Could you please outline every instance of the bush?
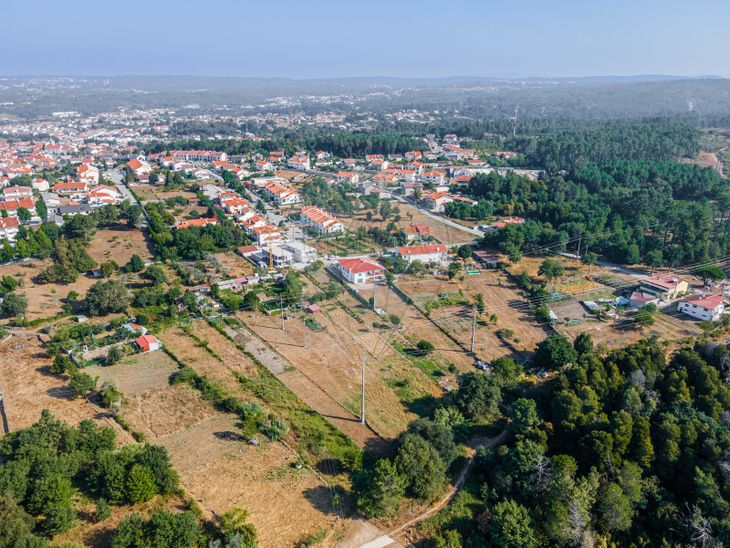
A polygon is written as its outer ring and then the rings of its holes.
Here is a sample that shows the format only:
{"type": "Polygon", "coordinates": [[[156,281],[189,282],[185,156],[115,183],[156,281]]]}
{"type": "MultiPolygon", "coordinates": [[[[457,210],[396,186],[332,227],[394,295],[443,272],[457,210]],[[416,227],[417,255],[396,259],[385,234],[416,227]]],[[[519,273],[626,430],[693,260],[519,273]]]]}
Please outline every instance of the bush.
{"type": "Polygon", "coordinates": [[[435,348],[433,344],[428,341],[424,340],[420,340],[416,345],[417,349],[426,354],[432,352],[435,348]]]}

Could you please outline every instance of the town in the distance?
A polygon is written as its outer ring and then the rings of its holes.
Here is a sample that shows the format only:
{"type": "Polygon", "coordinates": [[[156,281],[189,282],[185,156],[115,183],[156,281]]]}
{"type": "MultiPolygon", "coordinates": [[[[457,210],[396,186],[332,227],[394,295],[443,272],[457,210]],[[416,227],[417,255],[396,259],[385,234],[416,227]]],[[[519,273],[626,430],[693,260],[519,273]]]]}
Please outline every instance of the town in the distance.
{"type": "Polygon", "coordinates": [[[0,546],[225,547],[280,546],[428,546],[723,546],[730,542],[730,281],[730,116],[720,97],[730,89],[726,79],[583,83],[553,81],[446,83],[373,82],[336,93],[283,87],[270,97],[224,104],[208,90],[157,100],[144,82],[119,91],[90,79],[0,79],[0,480],[0,546]],[[702,118],[676,98],[691,86],[703,107],[702,118]],[[564,96],[595,105],[591,116],[565,106],[564,96]]]}

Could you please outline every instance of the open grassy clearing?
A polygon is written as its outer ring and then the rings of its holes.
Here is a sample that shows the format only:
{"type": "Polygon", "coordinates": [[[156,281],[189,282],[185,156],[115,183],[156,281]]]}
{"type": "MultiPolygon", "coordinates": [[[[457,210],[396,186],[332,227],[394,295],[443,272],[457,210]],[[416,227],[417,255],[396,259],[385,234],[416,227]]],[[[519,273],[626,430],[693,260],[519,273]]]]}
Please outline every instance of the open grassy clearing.
{"type": "Polygon", "coordinates": [[[363,323],[359,322],[335,303],[322,303],[322,312],[314,318],[323,328],[318,331],[309,330],[300,319],[287,321],[286,331],[281,331],[281,321],[278,317],[238,315],[247,327],[272,346],[297,369],[343,407],[359,416],[361,356],[364,352],[367,358],[368,410],[368,424],[377,432],[385,437],[396,437],[415,416],[412,406],[419,401],[437,396],[442,392],[429,377],[391,347],[387,340],[370,327],[379,318],[363,307],[354,298],[342,295],[340,299],[363,323]],[[304,348],[304,331],[307,330],[307,344],[304,348]],[[401,385],[405,379],[408,383],[407,391],[401,385]]]}
{"type": "Polygon", "coordinates": [[[430,317],[468,348],[471,342],[472,304],[479,292],[483,295],[486,310],[479,319],[475,340],[475,353],[480,359],[489,360],[519,352],[528,352],[533,350],[536,344],[545,338],[546,333],[536,322],[520,292],[501,271],[483,270],[479,275],[473,276],[466,275],[461,279],[448,280],[444,277],[434,277],[421,279],[408,276],[401,276],[398,282],[399,287],[417,303],[422,306],[437,299],[440,293],[446,294],[455,299],[462,299],[467,303],[435,308],[430,312],[430,317]],[[499,329],[509,329],[515,334],[511,344],[507,344],[496,334],[499,329]],[[488,318],[493,314],[497,316],[497,323],[488,322],[488,318]]]}
{"type": "MultiPolygon", "coordinates": [[[[402,228],[414,224],[425,224],[432,227],[435,238],[444,243],[449,244],[464,243],[476,240],[477,236],[450,226],[426,215],[417,208],[409,204],[393,202],[394,207],[400,208],[401,219],[395,224],[402,228]]],[[[350,216],[346,215],[337,216],[351,230],[356,230],[360,225],[367,229],[375,227],[385,229],[389,222],[393,221],[392,217],[383,223],[381,216],[377,212],[373,212],[373,217],[372,221],[367,221],[367,211],[359,211],[350,216]]]]}
{"type": "MultiPolygon", "coordinates": [[[[257,447],[250,446],[240,434],[239,420],[235,415],[218,411],[211,403],[204,401],[198,391],[185,384],[169,385],[169,375],[178,365],[162,351],[133,357],[111,367],[87,369],[107,380],[113,380],[127,397],[121,412],[133,430],[143,433],[148,442],[165,446],[170,453],[173,464],[180,475],[182,484],[209,517],[221,514],[236,506],[250,509],[251,521],[257,526],[261,545],[292,545],[303,534],[313,533],[322,528],[329,530],[334,527],[335,517],[332,513],[330,495],[326,481],[309,468],[295,470],[292,466],[297,459],[296,455],[280,443],[263,442],[257,447]]],[[[197,355],[196,363],[200,366],[207,360],[197,355]]],[[[222,352],[217,338],[213,344],[222,352]]]]}
{"type": "Polygon", "coordinates": [[[65,298],[69,292],[74,291],[83,296],[89,288],[96,280],[82,274],[73,284],[36,284],[33,280],[41,271],[52,264],[51,260],[28,259],[20,262],[0,265],[0,276],[10,276],[22,280],[21,286],[16,290],[25,295],[28,301],[28,307],[26,313],[26,318],[31,321],[35,319],[51,317],[62,312],[65,298]]]}
{"type": "Polygon", "coordinates": [[[144,235],[140,230],[132,228],[115,228],[98,230],[87,247],[87,251],[92,258],[99,263],[111,260],[122,266],[128,262],[135,253],[145,261],[153,259],[153,253],[144,235]]]}

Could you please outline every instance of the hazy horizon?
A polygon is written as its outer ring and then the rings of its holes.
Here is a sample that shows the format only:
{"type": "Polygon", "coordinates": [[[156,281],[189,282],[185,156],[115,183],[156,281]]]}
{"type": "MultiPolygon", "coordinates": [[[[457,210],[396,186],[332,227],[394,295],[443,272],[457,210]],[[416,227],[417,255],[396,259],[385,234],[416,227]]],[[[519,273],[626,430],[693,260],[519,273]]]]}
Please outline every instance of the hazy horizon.
{"type": "Polygon", "coordinates": [[[410,78],[542,78],[625,77],[649,75],[730,77],[730,59],[721,53],[727,49],[726,27],[730,17],[730,3],[719,0],[701,0],[696,2],[647,0],[639,5],[628,0],[588,3],[577,0],[563,0],[546,6],[538,0],[524,0],[506,4],[492,1],[458,0],[445,4],[433,0],[392,2],[374,0],[365,4],[322,0],[315,5],[287,0],[271,4],[218,0],[202,6],[188,2],[129,0],[122,5],[76,0],[62,3],[51,0],[8,0],[5,7],[5,42],[16,45],[1,67],[4,77],[61,76],[180,76],[314,79],[403,77],[410,78]]]}

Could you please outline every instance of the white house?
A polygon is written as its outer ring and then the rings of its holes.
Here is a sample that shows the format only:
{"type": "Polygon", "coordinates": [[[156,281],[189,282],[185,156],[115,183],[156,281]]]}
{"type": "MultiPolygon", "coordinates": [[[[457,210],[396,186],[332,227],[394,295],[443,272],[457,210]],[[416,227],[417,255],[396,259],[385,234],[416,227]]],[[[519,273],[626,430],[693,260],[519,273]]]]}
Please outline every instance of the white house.
{"type": "Polygon", "coordinates": [[[431,244],[411,246],[402,246],[397,249],[397,256],[405,260],[409,263],[415,262],[426,263],[436,262],[437,263],[442,263],[446,261],[448,257],[448,248],[443,244],[431,244]]]}
{"type": "Polygon", "coordinates": [[[723,295],[719,294],[702,294],[700,293],[687,296],[679,301],[678,306],[678,311],[697,319],[711,321],[719,319],[724,312],[725,308],[723,295]]]}
{"type": "Polygon", "coordinates": [[[293,156],[288,160],[287,165],[293,169],[308,170],[310,169],[310,161],[309,157],[305,154],[298,154],[293,156]]]}
{"type": "Polygon", "coordinates": [[[340,275],[347,281],[354,284],[360,284],[371,283],[385,278],[385,268],[376,262],[366,257],[354,257],[352,258],[342,258],[337,261],[335,268],[340,275]]]}
{"type": "Polygon", "coordinates": [[[273,199],[276,204],[281,206],[298,204],[302,201],[298,193],[290,187],[275,181],[271,181],[262,189],[273,199]]]}
{"type": "Polygon", "coordinates": [[[28,198],[32,198],[33,192],[30,187],[22,186],[11,186],[3,189],[3,198],[6,200],[16,200],[28,198]]]}
{"type": "Polygon", "coordinates": [[[14,242],[17,235],[19,231],[20,222],[17,217],[5,217],[7,218],[0,217],[0,237],[10,242],[14,242]]]}
{"type": "Polygon", "coordinates": [[[313,206],[307,206],[302,209],[300,213],[300,219],[304,225],[313,227],[319,234],[330,234],[345,231],[343,223],[339,222],[336,218],[320,208],[313,206]]]}

